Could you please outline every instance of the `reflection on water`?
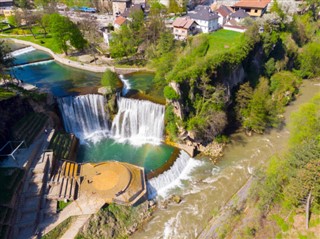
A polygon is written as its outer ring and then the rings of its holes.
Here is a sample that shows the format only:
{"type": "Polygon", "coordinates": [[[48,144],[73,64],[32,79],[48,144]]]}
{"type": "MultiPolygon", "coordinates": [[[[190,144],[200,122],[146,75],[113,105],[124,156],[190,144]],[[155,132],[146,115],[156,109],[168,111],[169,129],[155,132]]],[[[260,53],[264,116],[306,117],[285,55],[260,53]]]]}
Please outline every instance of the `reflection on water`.
{"type": "Polygon", "coordinates": [[[149,72],[135,72],[137,73],[127,74],[129,75],[120,76],[126,88],[124,91],[125,94],[126,92],[126,96],[132,98],[149,100],[154,102],[157,103],[165,104],[165,99],[163,95],[163,88],[155,86],[154,78],[154,74],[149,72]]]}
{"type": "MultiPolygon", "coordinates": [[[[204,159],[200,159],[203,163],[192,173],[192,177],[183,181],[183,186],[176,188],[174,193],[183,195],[183,200],[179,205],[175,204],[169,205],[167,209],[159,209],[155,214],[153,219],[140,231],[134,234],[132,238],[138,239],[161,238],[189,238],[196,238],[206,225],[210,219],[232,196],[245,183],[253,169],[265,163],[268,158],[272,155],[283,150],[287,147],[287,141],[289,137],[289,132],[285,125],[282,130],[271,130],[267,135],[255,135],[248,137],[242,133],[238,133],[232,136],[232,143],[226,148],[224,156],[216,166],[208,160],[204,159]]],[[[299,105],[311,99],[313,95],[320,92],[320,86],[315,86],[314,82],[306,81],[302,87],[302,95],[291,105],[287,108],[285,116],[288,119],[289,114],[297,109],[299,105]]]]}
{"type": "Polygon", "coordinates": [[[99,162],[117,160],[115,161],[126,162],[131,163],[135,165],[145,167],[146,173],[159,168],[165,164],[169,160],[171,155],[174,151],[173,147],[164,144],[158,145],[144,144],[144,145],[137,147],[127,143],[119,143],[114,140],[109,138],[102,139],[98,142],[94,143],[87,142],[87,144],[81,144],[79,150],[77,160],[79,162],[92,162],[97,163],[99,162]]]}

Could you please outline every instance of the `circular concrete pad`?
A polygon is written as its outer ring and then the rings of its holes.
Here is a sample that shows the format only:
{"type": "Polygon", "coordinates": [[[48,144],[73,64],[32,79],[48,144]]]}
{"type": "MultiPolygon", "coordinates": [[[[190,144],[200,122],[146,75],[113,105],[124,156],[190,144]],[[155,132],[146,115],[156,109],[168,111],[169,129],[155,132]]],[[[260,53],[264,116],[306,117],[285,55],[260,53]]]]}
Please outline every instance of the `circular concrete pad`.
{"type": "Polygon", "coordinates": [[[116,162],[109,162],[105,163],[99,164],[94,167],[94,171],[92,171],[92,185],[94,189],[101,191],[109,191],[109,190],[118,192],[124,190],[128,185],[130,183],[131,175],[127,168],[123,165],[116,162]]]}

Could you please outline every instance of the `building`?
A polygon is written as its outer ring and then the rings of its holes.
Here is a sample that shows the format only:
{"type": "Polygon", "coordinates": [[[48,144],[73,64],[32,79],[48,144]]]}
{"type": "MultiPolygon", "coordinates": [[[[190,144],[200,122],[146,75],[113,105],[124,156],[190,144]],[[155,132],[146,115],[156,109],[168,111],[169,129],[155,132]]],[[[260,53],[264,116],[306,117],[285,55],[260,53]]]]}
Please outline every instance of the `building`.
{"type": "Polygon", "coordinates": [[[230,15],[230,19],[232,20],[236,20],[234,21],[239,22],[243,20],[244,18],[249,17],[251,16],[243,9],[240,9],[230,15]]]}
{"type": "Polygon", "coordinates": [[[231,8],[227,6],[223,5],[220,5],[219,8],[216,9],[216,11],[219,17],[218,22],[219,26],[221,27],[228,21],[229,17],[233,12],[231,8]]]}
{"type": "Polygon", "coordinates": [[[12,8],[14,4],[13,5],[13,0],[0,0],[0,14],[3,14],[3,11],[6,10],[10,9],[12,8]]]}
{"type": "Polygon", "coordinates": [[[266,12],[268,5],[271,1],[272,0],[241,0],[232,6],[231,6],[234,10],[235,11],[242,9],[246,12],[252,17],[260,17],[266,12]]]}
{"type": "Polygon", "coordinates": [[[134,13],[132,12],[136,12],[140,11],[144,13],[145,12],[146,4],[142,3],[138,3],[140,4],[133,4],[128,8],[127,8],[121,13],[121,17],[122,16],[126,18],[129,18],[130,16],[130,14],[134,13]]]}
{"type": "Polygon", "coordinates": [[[175,19],[176,20],[172,23],[173,29],[174,38],[178,40],[185,40],[188,36],[196,34],[198,25],[194,20],[189,18],[190,17],[182,17],[175,19]]]}
{"type": "Polygon", "coordinates": [[[215,12],[211,10],[210,6],[209,6],[200,5],[196,7],[194,11],[190,12],[189,12],[188,16],[192,19],[195,20],[198,25],[197,28],[201,30],[201,32],[206,33],[208,33],[217,30],[219,27],[218,22],[219,16],[215,12]]]}
{"type": "Polygon", "coordinates": [[[125,11],[125,9],[130,7],[131,5],[131,0],[112,0],[112,6],[113,16],[115,17],[121,14],[125,11]]]}
{"type": "Polygon", "coordinates": [[[126,23],[127,19],[125,17],[121,16],[117,16],[114,21],[114,27],[115,29],[119,29],[122,25],[126,23]]]}
{"type": "Polygon", "coordinates": [[[242,33],[246,31],[247,29],[247,28],[238,24],[238,22],[233,19],[232,19],[228,21],[223,25],[223,29],[229,30],[242,33]]]}

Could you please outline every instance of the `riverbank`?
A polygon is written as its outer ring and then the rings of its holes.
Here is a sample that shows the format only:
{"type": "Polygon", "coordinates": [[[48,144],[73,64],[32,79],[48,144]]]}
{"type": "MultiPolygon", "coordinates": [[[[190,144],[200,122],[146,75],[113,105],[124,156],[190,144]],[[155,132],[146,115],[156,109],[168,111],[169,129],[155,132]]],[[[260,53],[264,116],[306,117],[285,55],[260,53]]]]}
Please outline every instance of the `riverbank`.
{"type": "Polygon", "coordinates": [[[9,38],[2,38],[5,40],[13,41],[14,43],[26,45],[34,47],[34,48],[45,52],[49,54],[58,62],[64,65],[75,68],[92,72],[98,73],[102,73],[109,69],[110,70],[117,73],[118,74],[128,74],[141,71],[147,71],[151,72],[154,71],[147,68],[125,68],[110,66],[105,65],[101,66],[93,64],[89,64],[76,61],[66,58],[65,58],[63,54],[57,54],[55,53],[50,49],[35,43],[23,40],[7,37],[9,38]]]}
{"type": "MultiPolygon", "coordinates": [[[[215,165],[211,161],[204,158],[200,160],[201,164],[193,170],[192,175],[185,178],[182,184],[171,190],[172,194],[178,195],[183,198],[181,204],[169,204],[166,209],[160,209],[155,212],[152,220],[144,226],[144,228],[133,235],[132,239],[165,238],[198,238],[200,234],[205,235],[212,235],[204,238],[215,238],[211,233],[213,229],[215,235],[221,236],[226,228],[227,232],[232,232],[227,220],[225,223],[224,218],[228,218],[228,215],[238,211],[232,209],[242,208],[242,202],[246,200],[245,196],[249,190],[251,181],[255,180],[249,179],[256,169],[268,163],[269,158],[277,152],[281,152],[287,148],[287,143],[290,133],[286,127],[288,120],[286,121],[282,128],[271,130],[264,135],[254,134],[250,137],[241,132],[236,133],[230,136],[230,143],[226,145],[221,159],[215,165]],[[220,225],[221,230],[214,231],[220,225]],[[239,200],[238,194],[242,195],[239,200]]],[[[290,104],[286,109],[284,116],[287,120],[291,113],[298,109],[299,105],[305,103],[315,94],[319,92],[319,86],[315,86],[320,82],[314,81],[305,81],[300,88],[301,92],[295,101],[290,104]]]]}

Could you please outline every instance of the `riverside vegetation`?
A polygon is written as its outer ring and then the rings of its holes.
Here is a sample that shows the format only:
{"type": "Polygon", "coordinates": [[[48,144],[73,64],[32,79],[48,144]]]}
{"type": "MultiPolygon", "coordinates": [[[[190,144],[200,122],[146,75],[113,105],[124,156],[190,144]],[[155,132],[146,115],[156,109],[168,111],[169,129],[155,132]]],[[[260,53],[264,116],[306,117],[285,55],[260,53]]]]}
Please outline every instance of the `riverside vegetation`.
{"type": "MultiPolygon", "coordinates": [[[[245,34],[238,34],[222,30],[208,35],[204,34],[192,37],[185,42],[175,42],[171,33],[165,30],[161,17],[165,9],[156,2],[151,5],[151,15],[147,24],[138,24],[142,16],[132,16],[133,20],[114,34],[114,42],[110,43],[110,53],[119,63],[145,65],[156,69],[155,81],[158,87],[162,87],[167,100],[166,115],[166,133],[172,140],[179,141],[189,140],[206,144],[223,137],[221,136],[230,125],[240,125],[248,132],[263,133],[267,128],[281,125],[281,117],[284,107],[297,95],[302,79],[319,76],[320,54],[320,44],[319,21],[315,17],[313,11],[306,12],[302,15],[294,15],[292,21],[287,20],[280,9],[273,10],[280,16],[271,21],[264,23],[264,33],[259,34],[257,25],[253,23],[245,34]],[[242,78],[232,84],[232,72],[239,76],[242,68],[245,73],[242,78]]],[[[275,156],[266,172],[258,172],[257,189],[252,195],[254,203],[258,203],[262,217],[272,210],[286,211],[290,222],[297,208],[314,198],[311,204],[311,212],[316,213],[319,206],[319,190],[316,183],[319,179],[315,170],[319,164],[319,117],[319,97],[316,97],[297,118],[295,126],[298,130],[293,134],[292,149],[282,160],[275,156]],[[299,136],[300,126],[304,126],[307,134],[299,136]]],[[[103,218],[111,218],[104,208],[97,217],[89,222],[95,227],[91,231],[88,225],[78,238],[88,238],[101,232],[96,231],[101,227],[99,216],[103,214],[103,218]]],[[[249,237],[257,235],[260,225],[253,224],[244,228],[244,234],[249,237]]],[[[277,214],[274,219],[284,232],[290,228],[286,220],[277,214]]],[[[112,223],[124,224],[130,213],[115,219],[112,223]]],[[[114,235],[123,236],[122,231],[113,231],[114,235]]],[[[107,220],[103,225],[107,225],[107,220]]]]}
{"type": "Polygon", "coordinates": [[[220,228],[218,238],[225,238],[232,234],[238,236],[235,238],[264,238],[268,237],[277,238],[318,238],[320,225],[320,188],[319,184],[320,174],[319,168],[320,162],[320,94],[317,94],[310,102],[301,106],[298,111],[291,115],[289,147],[288,151],[274,156],[270,159],[268,164],[256,171],[254,175],[249,194],[244,205],[235,206],[231,215],[220,228]]]}

